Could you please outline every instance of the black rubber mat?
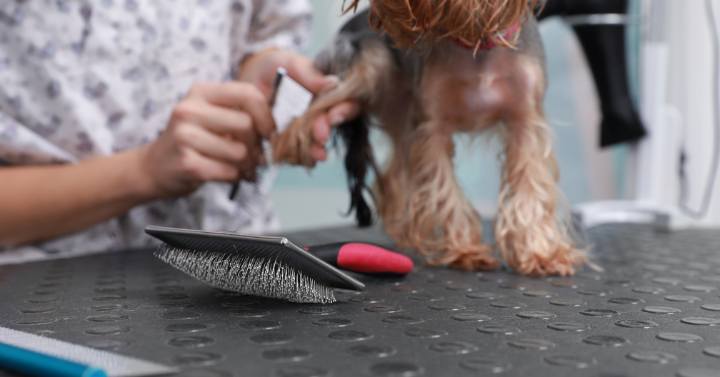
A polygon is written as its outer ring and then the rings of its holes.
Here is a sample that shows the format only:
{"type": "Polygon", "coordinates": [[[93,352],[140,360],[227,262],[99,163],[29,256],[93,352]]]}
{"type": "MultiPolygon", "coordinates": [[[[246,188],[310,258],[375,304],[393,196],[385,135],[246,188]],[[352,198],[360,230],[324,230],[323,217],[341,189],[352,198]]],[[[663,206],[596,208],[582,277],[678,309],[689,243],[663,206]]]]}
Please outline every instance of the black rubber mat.
{"type": "MultiPolygon", "coordinates": [[[[490,273],[467,273],[444,269],[421,267],[405,279],[361,277],[368,287],[362,294],[338,293],[340,302],[329,306],[301,305],[233,295],[203,286],[153,258],[150,251],[136,251],[20,265],[0,267],[0,322],[8,327],[162,363],[182,366],[182,376],[473,376],[497,374],[512,376],[670,376],[693,377],[720,376],[720,230],[687,230],[669,234],[657,233],[639,226],[616,225],[598,227],[589,232],[597,261],[606,272],[585,271],[572,278],[531,279],[502,271],[490,273]]],[[[308,244],[342,240],[389,242],[377,232],[343,228],[297,234],[290,238],[308,244]]]]}

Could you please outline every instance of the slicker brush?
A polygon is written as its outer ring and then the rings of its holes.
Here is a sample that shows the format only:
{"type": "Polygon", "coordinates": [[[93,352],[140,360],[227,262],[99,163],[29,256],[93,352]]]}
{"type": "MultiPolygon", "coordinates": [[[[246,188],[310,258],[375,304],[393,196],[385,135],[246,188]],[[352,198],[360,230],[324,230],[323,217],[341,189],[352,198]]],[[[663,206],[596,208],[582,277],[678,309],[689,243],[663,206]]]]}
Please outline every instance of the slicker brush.
{"type": "Polygon", "coordinates": [[[148,226],[145,232],[164,242],[155,253],[158,258],[193,277],[213,287],[249,295],[279,299],[301,303],[335,303],[334,289],[362,290],[365,285],[294,244],[285,237],[248,236],[231,233],[211,232],[153,226],[148,226]]]}

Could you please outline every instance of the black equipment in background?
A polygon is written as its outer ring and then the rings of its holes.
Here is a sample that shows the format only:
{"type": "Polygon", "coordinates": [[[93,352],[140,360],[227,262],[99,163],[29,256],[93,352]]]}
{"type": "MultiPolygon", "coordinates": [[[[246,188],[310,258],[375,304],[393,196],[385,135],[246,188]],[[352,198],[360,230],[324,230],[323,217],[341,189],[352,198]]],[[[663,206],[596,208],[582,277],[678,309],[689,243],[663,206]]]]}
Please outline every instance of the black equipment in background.
{"type": "Polygon", "coordinates": [[[646,132],[630,93],[628,74],[625,34],[628,5],[628,0],[548,0],[539,15],[540,20],[554,16],[563,16],[572,26],[582,46],[593,74],[596,87],[601,103],[602,119],[600,130],[600,140],[601,148],[627,142],[636,142],[645,136],[646,132]]]}

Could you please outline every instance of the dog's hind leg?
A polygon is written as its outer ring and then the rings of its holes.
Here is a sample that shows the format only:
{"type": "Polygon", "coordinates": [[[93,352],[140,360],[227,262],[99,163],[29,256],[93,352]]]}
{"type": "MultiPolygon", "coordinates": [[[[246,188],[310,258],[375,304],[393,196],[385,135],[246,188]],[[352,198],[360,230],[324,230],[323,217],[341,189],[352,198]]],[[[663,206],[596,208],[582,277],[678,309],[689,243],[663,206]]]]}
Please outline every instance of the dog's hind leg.
{"type": "Polygon", "coordinates": [[[432,121],[423,124],[414,131],[409,145],[407,173],[408,174],[407,211],[406,242],[424,255],[431,265],[445,265],[466,270],[493,269],[498,267],[498,262],[492,255],[491,248],[483,243],[481,218],[464,195],[455,177],[453,163],[454,146],[452,136],[440,127],[435,127],[432,121]]]}
{"type": "Polygon", "coordinates": [[[390,85],[393,72],[394,64],[386,45],[376,41],[368,41],[363,46],[347,71],[338,73],[342,75],[342,79],[338,86],[320,94],[303,116],[297,119],[283,132],[272,139],[273,157],[274,162],[313,167],[315,162],[311,154],[313,135],[313,122],[321,113],[326,113],[333,107],[345,101],[359,101],[365,110],[372,105],[375,98],[375,93],[382,93],[385,86],[390,85]]]}

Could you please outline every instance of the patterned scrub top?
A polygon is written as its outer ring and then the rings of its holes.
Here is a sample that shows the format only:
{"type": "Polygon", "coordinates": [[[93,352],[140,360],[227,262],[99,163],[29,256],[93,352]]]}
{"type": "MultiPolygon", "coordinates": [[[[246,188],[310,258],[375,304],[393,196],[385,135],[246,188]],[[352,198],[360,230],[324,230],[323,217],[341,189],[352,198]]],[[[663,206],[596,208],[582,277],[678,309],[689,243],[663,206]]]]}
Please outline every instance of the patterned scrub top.
{"type": "MultiPolygon", "coordinates": [[[[150,142],[164,129],[173,107],[185,94],[194,82],[230,80],[243,56],[267,47],[300,48],[309,30],[311,8],[304,0],[0,0],[0,165],[66,164],[97,156],[106,156],[150,142]]],[[[142,232],[145,225],[152,224],[210,230],[221,230],[255,233],[276,230],[278,225],[268,198],[273,172],[269,170],[256,184],[244,183],[235,202],[228,199],[229,184],[208,183],[188,197],[154,202],[131,210],[124,215],[81,232],[39,244],[0,250],[0,263],[11,263],[51,257],[60,257],[146,245],[153,241],[142,232]]]]}

